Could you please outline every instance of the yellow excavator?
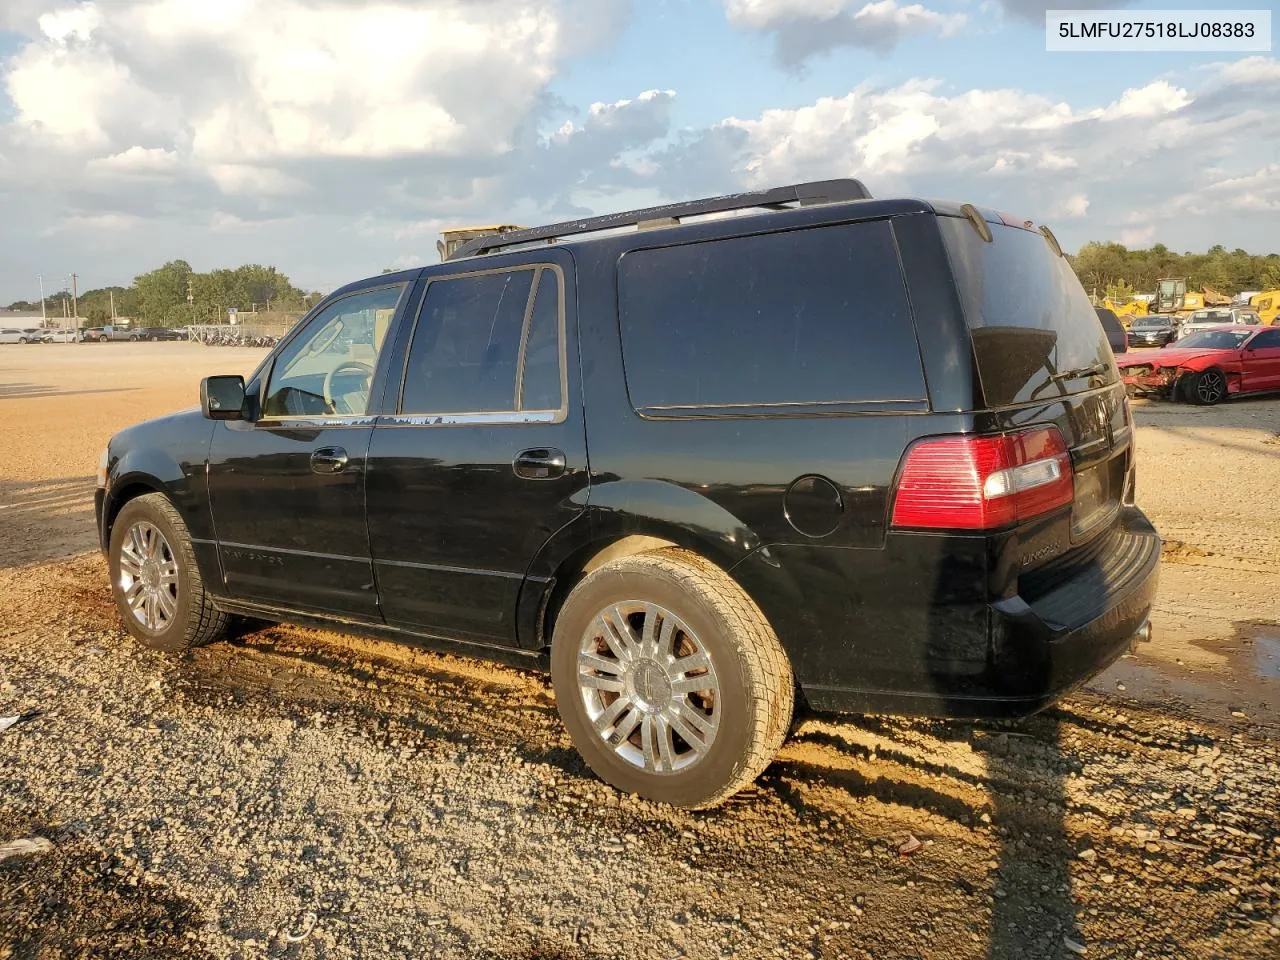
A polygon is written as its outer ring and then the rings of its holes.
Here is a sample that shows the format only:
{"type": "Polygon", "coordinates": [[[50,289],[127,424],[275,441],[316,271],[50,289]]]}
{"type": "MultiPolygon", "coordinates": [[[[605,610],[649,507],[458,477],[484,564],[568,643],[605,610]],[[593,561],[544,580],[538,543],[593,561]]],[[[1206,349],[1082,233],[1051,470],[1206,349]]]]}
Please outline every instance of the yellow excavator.
{"type": "Polygon", "coordinates": [[[1208,307],[1231,306],[1232,299],[1207,286],[1202,288],[1202,292],[1188,291],[1185,279],[1177,278],[1158,279],[1155,296],[1150,305],[1149,312],[1162,315],[1184,318],[1194,312],[1208,307]]]}
{"type": "Polygon", "coordinates": [[[1261,323],[1267,325],[1280,325],[1280,288],[1259,293],[1250,298],[1250,306],[1257,311],[1261,323]]]}
{"type": "Polygon", "coordinates": [[[1112,311],[1127,326],[1134,318],[1146,316],[1148,312],[1148,304],[1142,300],[1137,299],[1121,300],[1108,297],[1103,299],[1102,306],[1112,311]]]}

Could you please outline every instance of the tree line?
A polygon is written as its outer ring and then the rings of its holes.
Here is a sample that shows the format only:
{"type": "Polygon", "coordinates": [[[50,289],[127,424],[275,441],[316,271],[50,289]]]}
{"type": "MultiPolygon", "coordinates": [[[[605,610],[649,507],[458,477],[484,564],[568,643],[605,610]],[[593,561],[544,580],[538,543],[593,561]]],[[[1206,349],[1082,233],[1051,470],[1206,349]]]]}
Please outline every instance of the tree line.
{"type": "Polygon", "coordinates": [[[1124,299],[1134,294],[1154,293],[1158,279],[1185,279],[1189,290],[1198,291],[1208,287],[1220,293],[1234,296],[1242,292],[1280,289],[1280,254],[1254,255],[1240,249],[1228,251],[1221,245],[1215,245],[1204,253],[1175,253],[1160,243],[1148,249],[1131,250],[1118,243],[1089,242],[1075,255],[1068,258],[1088,293],[1124,299]]]}
{"type": "MultiPolygon", "coordinates": [[[[187,324],[225,322],[231,308],[243,313],[267,311],[278,312],[303,312],[318,301],[322,294],[302,291],[274,267],[252,264],[198,274],[185,260],[176,260],[136,277],[130,287],[113,286],[84,291],[78,295],[79,316],[90,325],[111,322],[113,303],[116,318],[136,318],[148,325],[182,326],[187,324]]],[[[45,308],[49,317],[56,318],[71,310],[71,298],[67,290],[46,297],[45,308]]],[[[40,311],[40,302],[18,301],[8,306],[10,310],[31,312],[40,311]]]]}

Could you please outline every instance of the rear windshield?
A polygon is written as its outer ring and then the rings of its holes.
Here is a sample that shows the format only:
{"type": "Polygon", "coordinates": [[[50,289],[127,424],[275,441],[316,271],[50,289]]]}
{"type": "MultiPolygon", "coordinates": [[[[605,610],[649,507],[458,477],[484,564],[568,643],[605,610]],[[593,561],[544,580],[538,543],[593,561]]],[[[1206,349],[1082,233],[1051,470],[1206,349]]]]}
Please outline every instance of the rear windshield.
{"type": "Polygon", "coordinates": [[[1119,381],[1113,354],[1095,310],[1066,259],[1055,254],[1041,233],[991,223],[993,242],[986,242],[965,218],[938,217],[970,329],[979,375],[988,406],[1004,406],[1089,390],[1089,371],[1100,370],[1105,383],[1119,381]]]}

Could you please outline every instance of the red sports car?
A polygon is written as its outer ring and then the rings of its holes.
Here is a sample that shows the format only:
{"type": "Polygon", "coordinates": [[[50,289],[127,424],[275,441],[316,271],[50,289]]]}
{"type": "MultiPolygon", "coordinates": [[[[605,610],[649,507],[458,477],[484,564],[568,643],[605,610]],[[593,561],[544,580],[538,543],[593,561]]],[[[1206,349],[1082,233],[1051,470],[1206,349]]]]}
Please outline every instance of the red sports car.
{"type": "Polygon", "coordinates": [[[1229,325],[1196,332],[1159,351],[1117,356],[1117,363],[1130,395],[1152,394],[1202,405],[1215,404],[1233,395],[1280,390],[1280,327],[1254,325],[1229,325]]]}

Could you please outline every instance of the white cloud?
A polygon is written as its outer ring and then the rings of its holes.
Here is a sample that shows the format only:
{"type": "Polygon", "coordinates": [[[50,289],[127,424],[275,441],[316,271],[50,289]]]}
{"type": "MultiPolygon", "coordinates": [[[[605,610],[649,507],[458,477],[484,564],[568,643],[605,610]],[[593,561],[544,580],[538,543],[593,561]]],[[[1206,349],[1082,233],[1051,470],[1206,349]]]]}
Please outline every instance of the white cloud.
{"type": "Polygon", "coordinates": [[[1280,82],[1280,62],[1272,57],[1252,56],[1214,66],[1221,79],[1229,83],[1254,84],[1275,83],[1280,82]]]}
{"type": "Polygon", "coordinates": [[[509,148],[517,127],[528,115],[568,49],[580,42],[573,20],[589,0],[491,0],[481,3],[452,0],[429,4],[398,0],[341,4],[304,0],[104,0],[55,9],[39,18],[41,36],[18,54],[4,78],[22,128],[125,149],[140,129],[207,162],[326,157],[374,157],[425,152],[444,155],[497,155],[509,148]]]}
{"type": "Polygon", "coordinates": [[[865,48],[883,53],[893,49],[902,39],[923,34],[951,35],[962,29],[968,20],[964,14],[946,14],[926,7],[920,3],[901,4],[895,0],[736,0],[724,0],[726,17],[735,26],[772,35],[778,61],[788,67],[798,66],[814,55],[847,46],[865,48]]]}
{"type": "Polygon", "coordinates": [[[139,146],[134,146],[120,153],[91,160],[85,165],[88,173],[109,176],[138,177],[166,176],[178,170],[181,162],[175,151],[162,148],[146,148],[139,146]]]}
{"type": "Polygon", "coordinates": [[[1148,225],[1138,227],[1126,228],[1120,232],[1120,242],[1127,247],[1140,249],[1149,247],[1156,238],[1156,227],[1148,225]]]}
{"type": "Polygon", "coordinates": [[[1074,193],[1064,198],[1058,202],[1051,212],[1051,217],[1073,219],[1085,217],[1091,204],[1085,193],[1074,193]]]}
{"type": "Polygon", "coordinates": [[[1147,119],[1177,112],[1193,102],[1186,90],[1174,87],[1166,81],[1160,80],[1140,88],[1125,90],[1120,99],[1093,114],[1104,120],[1122,120],[1147,119]]]}
{"type": "Polygon", "coordinates": [[[303,192],[307,189],[306,183],[272,168],[245,164],[214,164],[208,171],[210,176],[224,194],[250,196],[287,195],[303,192]]]}

